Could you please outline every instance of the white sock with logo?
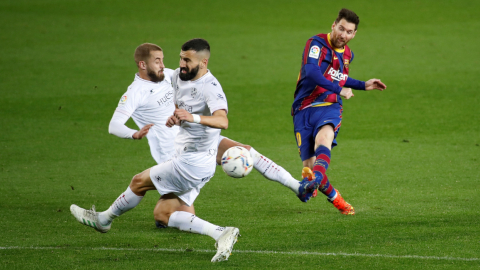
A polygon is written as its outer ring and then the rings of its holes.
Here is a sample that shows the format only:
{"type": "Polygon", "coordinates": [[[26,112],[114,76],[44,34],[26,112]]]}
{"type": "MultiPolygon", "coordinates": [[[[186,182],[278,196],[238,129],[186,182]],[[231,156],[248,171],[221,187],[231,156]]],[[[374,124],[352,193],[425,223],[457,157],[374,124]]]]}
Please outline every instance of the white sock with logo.
{"type": "Polygon", "coordinates": [[[143,198],[143,196],[138,196],[128,187],[126,191],[122,193],[106,211],[99,213],[99,220],[102,225],[105,226],[111,223],[113,219],[132,209],[138,205],[143,198]]]}
{"type": "Polygon", "coordinates": [[[168,222],[168,226],[176,228],[183,231],[200,234],[207,235],[215,239],[216,241],[220,237],[223,232],[225,228],[217,225],[212,224],[200,218],[193,214],[187,212],[181,211],[175,211],[170,217],[168,222]]]}
{"type": "Polygon", "coordinates": [[[265,156],[256,151],[252,146],[250,152],[254,162],[254,168],[262,174],[266,178],[270,180],[278,182],[287,187],[291,189],[294,193],[298,195],[298,191],[300,184],[300,182],[292,177],[292,175],[282,167],[277,164],[265,156]]]}

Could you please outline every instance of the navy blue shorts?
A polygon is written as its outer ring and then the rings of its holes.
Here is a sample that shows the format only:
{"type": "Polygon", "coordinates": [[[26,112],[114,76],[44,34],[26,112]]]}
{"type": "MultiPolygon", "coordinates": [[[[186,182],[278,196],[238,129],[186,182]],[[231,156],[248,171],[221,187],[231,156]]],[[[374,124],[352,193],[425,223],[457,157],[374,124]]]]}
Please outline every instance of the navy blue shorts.
{"type": "Polygon", "coordinates": [[[303,161],[315,156],[315,138],[321,127],[328,124],[334,128],[334,139],[332,144],[332,148],[337,145],[336,138],[341,125],[342,113],[343,110],[341,104],[335,103],[329,106],[311,107],[297,112],[293,117],[294,127],[294,131],[300,156],[303,161]]]}

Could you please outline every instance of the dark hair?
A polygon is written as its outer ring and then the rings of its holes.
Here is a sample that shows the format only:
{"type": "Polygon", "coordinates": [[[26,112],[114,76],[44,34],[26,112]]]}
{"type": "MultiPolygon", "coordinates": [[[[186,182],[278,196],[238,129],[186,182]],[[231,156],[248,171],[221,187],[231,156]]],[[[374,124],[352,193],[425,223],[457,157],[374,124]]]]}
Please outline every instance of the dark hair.
{"type": "Polygon", "coordinates": [[[350,10],[344,8],[340,10],[337,18],[335,21],[337,24],[341,19],[345,19],[347,22],[356,24],[355,25],[355,29],[356,31],[359,24],[359,18],[356,13],[350,10]]]}
{"type": "Polygon", "coordinates": [[[197,52],[206,51],[210,52],[210,46],[208,42],[204,39],[198,38],[194,39],[192,39],[188,41],[182,45],[181,50],[184,51],[193,50],[197,52]]]}
{"type": "Polygon", "coordinates": [[[150,43],[146,43],[139,45],[136,49],[134,55],[134,59],[137,65],[137,67],[140,61],[144,61],[146,62],[150,56],[150,52],[153,51],[162,51],[161,47],[158,46],[158,45],[150,43]]]}

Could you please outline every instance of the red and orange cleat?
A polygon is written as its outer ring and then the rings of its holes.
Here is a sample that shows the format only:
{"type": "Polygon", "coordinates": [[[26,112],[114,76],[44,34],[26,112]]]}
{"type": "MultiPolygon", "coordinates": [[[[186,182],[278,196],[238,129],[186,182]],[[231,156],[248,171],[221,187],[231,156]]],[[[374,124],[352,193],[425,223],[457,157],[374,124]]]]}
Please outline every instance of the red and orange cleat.
{"type": "Polygon", "coordinates": [[[354,209],[349,203],[345,201],[339,192],[335,188],[335,190],[337,194],[336,198],[331,203],[342,213],[340,214],[349,215],[354,215],[355,213],[354,209]]]}

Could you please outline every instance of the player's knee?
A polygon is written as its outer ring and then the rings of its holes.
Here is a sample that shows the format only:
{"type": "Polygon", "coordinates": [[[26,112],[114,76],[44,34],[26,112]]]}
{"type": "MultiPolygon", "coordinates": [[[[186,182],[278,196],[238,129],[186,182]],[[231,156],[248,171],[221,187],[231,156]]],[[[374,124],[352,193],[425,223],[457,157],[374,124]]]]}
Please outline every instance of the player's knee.
{"type": "Polygon", "coordinates": [[[324,126],[317,135],[315,139],[315,143],[317,146],[322,145],[328,146],[331,145],[334,139],[334,135],[335,136],[333,127],[332,127],[328,125],[326,126],[324,126]]]}
{"type": "Polygon", "coordinates": [[[141,174],[138,174],[133,177],[129,186],[132,191],[136,194],[140,196],[144,196],[146,191],[145,189],[146,183],[145,175],[143,173],[139,173],[141,174]]]}
{"type": "Polygon", "coordinates": [[[140,174],[138,174],[134,176],[131,181],[130,185],[131,189],[132,187],[136,187],[141,186],[142,182],[143,182],[141,177],[140,174]]]}
{"type": "Polygon", "coordinates": [[[319,136],[321,137],[317,138],[316,143],[317,146],[323,145],[326,146],[331,145],[333,141],[333,137],[331,137],[326,135],[324,136],[319,136]]]}

